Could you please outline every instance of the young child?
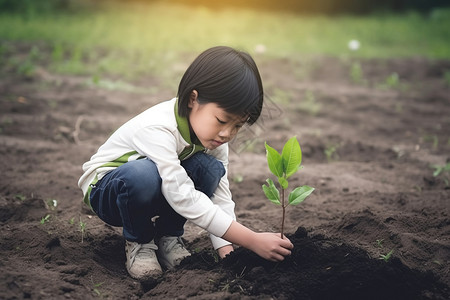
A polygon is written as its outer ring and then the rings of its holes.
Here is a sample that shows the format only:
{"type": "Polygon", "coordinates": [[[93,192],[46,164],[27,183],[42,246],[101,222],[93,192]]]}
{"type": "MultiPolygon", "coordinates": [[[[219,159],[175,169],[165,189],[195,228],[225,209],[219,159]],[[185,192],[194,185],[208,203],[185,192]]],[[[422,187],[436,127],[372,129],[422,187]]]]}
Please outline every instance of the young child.
{"type": "Polygon", "coordinates": [[[78,183],[84,194],[84,200],[103,221],[113,226],[121,226],[126,243],[126,268],[134,279],[146,279],[160,275],[163,269],[170,269],[179,264],[181,260],[190,255],[181,240],[184,224],[188,220],[208,231],[213,245],[222,259],[233,250],[232,243],[248,248],[264,258],[273,261],[280,261],[290,254],[293,245],[287,238],[281,239],[277,233],[256,233],[236,221],[234,207],[227,177],[228,143],[245,123],[252,124],[259,118],[263,104],[263,90],[260,76],[256,64],[248,54],[228,47],[220,46],[207,49],[195,59],[182,77],[176,98],[155,105],[125,123],[106,141],[83,167],[84,173],[78,183]]]}

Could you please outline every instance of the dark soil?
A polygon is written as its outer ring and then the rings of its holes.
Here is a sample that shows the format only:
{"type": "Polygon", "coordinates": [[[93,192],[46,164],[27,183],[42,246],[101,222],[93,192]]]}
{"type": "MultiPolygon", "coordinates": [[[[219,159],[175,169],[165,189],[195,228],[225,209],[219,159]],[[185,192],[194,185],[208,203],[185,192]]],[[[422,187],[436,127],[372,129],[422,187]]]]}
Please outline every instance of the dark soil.
{"type": "MultiPolygon", "coordinates": [[[[206,232],[188,222],[184,239],[193,256],[185,260],[180,267],[151,282],[139,282],[129,277],[125,269],[124,241],[119,229],[104,224],[83,205],[77,182],[82,173],[81,166],[116,128],[131,117],[150,106],[173,97],[179,80],[175,77],[171,90],[153,76],[134,82],[137,91],[104,88],[100,85],[88,84],[90,77],[55,75],[46,64],[38,65],[31,75],[19,75],[6,63],[0,67],[0,201],[0,299],[175,299],[450,299],[450,206],[449,171],[433,176],[433,165],[443,166],[450,161],[450,87],[443,74],[450,71],[450,61],[432,61],[420,58],[381,60],[360,60],[364,76],[360,82],[352,82],[349,73],[353,60],[341,60],[323,57],[305,60],[296,57],[274,60],[256,57],[266,88],[266,106],[260,122],[246,130],[232,143],[229,174],[238,220],[255,231],[280,231],[280,208],[265,199],[261,186],[269,176],[264,150],[264,140],[279,150],[287,139],[296,135],[302,147],[304,168],[292,177],[291,186],[307,184],[317,189],[302,205],[287,208],[286,232],[295,246],[291,256],[281,263],[267,262],[245,249],[239,247],[226,259],[219,261],[211,248],[206,232]],[[385,79],[395,72],[399,83],[388,87],[385,79]],[[142,93],[149,86],[157,88],[151,93],[142,93]],[[392,256],[387,260],[379,259],[392,251],[392,256]]],[[[30,51],[25,45],[6,55],[17,57],[30,51]]]]}

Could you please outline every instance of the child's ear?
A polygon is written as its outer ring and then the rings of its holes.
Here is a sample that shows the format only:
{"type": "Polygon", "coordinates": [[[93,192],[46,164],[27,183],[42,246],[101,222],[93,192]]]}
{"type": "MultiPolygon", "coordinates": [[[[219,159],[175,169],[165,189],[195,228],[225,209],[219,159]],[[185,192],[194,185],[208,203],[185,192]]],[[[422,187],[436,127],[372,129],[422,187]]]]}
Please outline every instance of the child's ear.
{"type": "Polygon", "coordinates": [[[198,92],[196,90],[192,90],[191,94],[190,95],[188,106],[189,108],[193,108],[192,107],[195,101],[197,101],[198,97],[198,92]]]}

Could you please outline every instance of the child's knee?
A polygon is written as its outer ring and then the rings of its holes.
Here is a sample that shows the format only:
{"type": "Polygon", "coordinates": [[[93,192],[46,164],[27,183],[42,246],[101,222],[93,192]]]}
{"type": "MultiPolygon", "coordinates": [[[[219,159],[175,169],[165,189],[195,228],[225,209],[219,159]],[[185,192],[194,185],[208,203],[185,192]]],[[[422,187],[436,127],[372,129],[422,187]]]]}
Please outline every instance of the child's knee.
{"type": "Polygon", "coordinates": [[[145,205],[150,200],[155,197],[159,197],[161,190],[161,179],[155,165],[151,160],[143,160],[125,163],[126,167],[119,178],[122,181],[121,192],[127,194],[128,201],[132,201],[139,205],[145,205]]]}

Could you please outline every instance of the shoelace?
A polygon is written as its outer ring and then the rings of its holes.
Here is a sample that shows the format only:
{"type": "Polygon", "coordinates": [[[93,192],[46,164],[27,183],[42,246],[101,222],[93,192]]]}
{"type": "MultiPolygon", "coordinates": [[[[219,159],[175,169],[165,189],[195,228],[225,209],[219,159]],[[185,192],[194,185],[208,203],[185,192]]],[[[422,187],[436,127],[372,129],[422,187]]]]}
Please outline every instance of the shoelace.
{"type": "Polygon", "coordinates": [[[184,244],[181,239],[180,237],[172,237],[174,238],[167,239],[165,240],[170,240],[166,243],[164,243],[164,247],[166,252],[168,252],[174,250],[175,248],[179,249],[183,249],[184,248],[184,244]]]}
{"type": "Polygon", "coordinates": [[[131,259],[133,263],[135,259],[138,256],[145,256],[145,255],[149,256],[153,256],[154,254],[153,250],[154,251],[158,249],[158,247],[153,243],[149,243],[145,244],[135,244],[132,250],[131,251],[131,259]]]}

